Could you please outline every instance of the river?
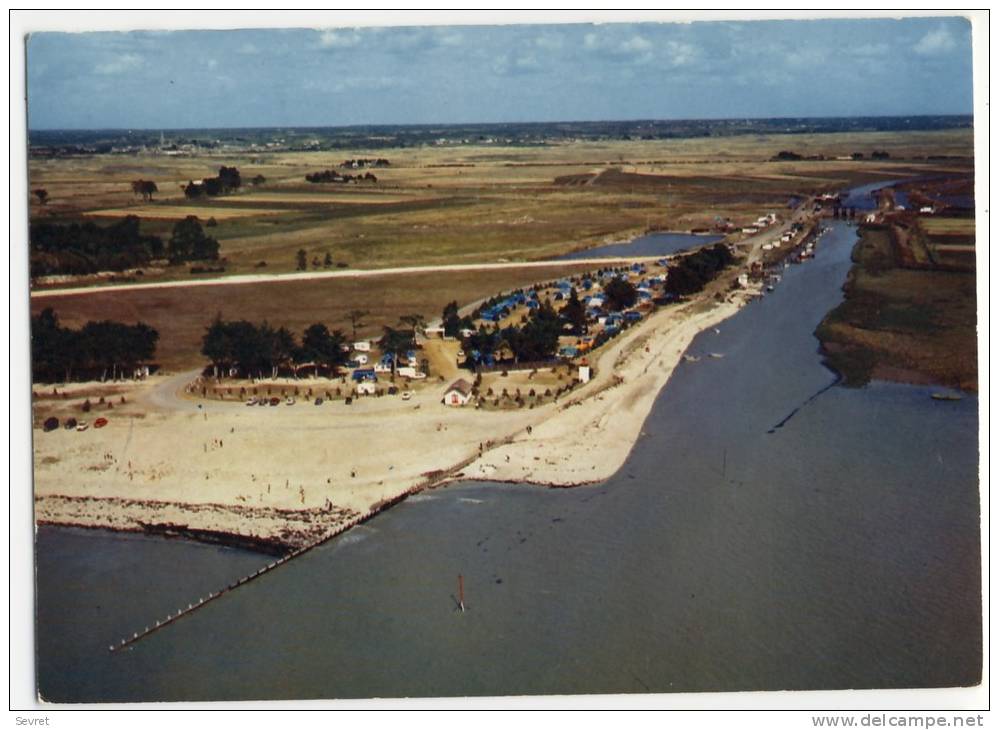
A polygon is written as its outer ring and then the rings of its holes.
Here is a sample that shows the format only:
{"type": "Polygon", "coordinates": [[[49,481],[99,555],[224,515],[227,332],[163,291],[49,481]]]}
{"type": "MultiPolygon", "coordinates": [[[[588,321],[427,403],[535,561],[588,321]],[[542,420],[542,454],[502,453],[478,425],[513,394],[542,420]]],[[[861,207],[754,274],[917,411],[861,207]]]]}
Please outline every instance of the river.
{"type": "Polygon", "coordinates": [[[926,388],[877,383],[858,390],[839,387],[821,361],[812,330],[839,300],[857,229],[835,222],[809,263],[788,268],[776,291],[694,340],[689,351],[701,360],[681,363],[655,405],[623,469],[602,485],[567,490],[472,482],[419,495],[119,653],[109,654],[106,645],[269,560],[254,553],[175,540],[46,527],[38,531],[38,677],[42,695],[53,701],[207,700],[917,687],[964,685],[978,681],[982,660],[977,398],[935,402],[926,388]],[[457,574],[464,574],[467,612],[454,611],[457,574]]]}
{"type": "Polygon", "coordinates": [[[665,233],[652,233],[637,237],[631,241],[601,245],[557,257],[552,260],[564,260],[619,257],[624,256],[665,256],[711,244],[723,240],[724,236],[667,232],[665,233]]]}

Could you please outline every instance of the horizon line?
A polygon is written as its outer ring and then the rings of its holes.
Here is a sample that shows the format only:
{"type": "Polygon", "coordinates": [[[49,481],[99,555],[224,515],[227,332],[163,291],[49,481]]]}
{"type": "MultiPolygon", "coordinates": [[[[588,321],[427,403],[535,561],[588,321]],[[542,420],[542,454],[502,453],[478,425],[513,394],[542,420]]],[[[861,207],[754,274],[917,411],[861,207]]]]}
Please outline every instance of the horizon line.
{"type": "Polygon", "coordinates": [[[342,125],[288,124],[268,125],[169,127],[60,127],[26,128],[27,133],[40,132],[147,132],[172,131],[213,130],[311,129],[359,129],[375,127],[417,128],[441,126],[445,127],[466,126],[531,125],[583,124],[663,122],[698,122],[807,120],[864,119],[890,119],[909,118],[920,119],[946,117],[974,119],[974,112],[943,112],[937,113],[852,115],[798,116],[774,116],[770,117],[754,116],[602,119],[512,121],[444,122],[395,123],[391,122],[376,122],[342,125]]]}

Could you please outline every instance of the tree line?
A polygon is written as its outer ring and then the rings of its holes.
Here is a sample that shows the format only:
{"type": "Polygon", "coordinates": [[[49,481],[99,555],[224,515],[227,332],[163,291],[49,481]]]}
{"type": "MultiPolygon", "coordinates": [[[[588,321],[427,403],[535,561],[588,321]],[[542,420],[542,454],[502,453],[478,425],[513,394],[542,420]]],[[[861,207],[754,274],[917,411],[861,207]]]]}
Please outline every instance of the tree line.
{"type": "Polygon", "coordinates": [[[734,257],[728,247],[721,242],[682,257],[669,266],[664,292],[678,296],[687,296],[701,291],[707,283],[716,277],[719,272],[734,262],[734,257]]]}
{"type": "Polygon", "coordinates": [[[157,331],[144,323],[130,325],[108,320],[87,322],[80,330],[60,326],[57,315],[52,308],[47,308],[31,319],[31,347],[32,377],[35,382],[69,382],[75,378],[80,379],[129,377],[140,364],[149,364],[154,357],[159,336],[157,331]]]}
{"type": "Polygon", "coordinates": [[[29,228],[29,268],[32,277],[57,274],[83,275],[103,271],[120,271],[146,265],[154,259],[167,258],[172,265],[188,261],[218,260],[220,248],[218,241],[204,233],[200,221],[192,215],[174,224],[171,237],[165,246],[160,236],[142,234],[140,219],[136,216],[128,216],[104,227],[92,222],[61,224],[45,222],[32,223],[29,228]]]}
{"type": "Polygon", "coordinates": [[[354,175],[347,173],[341,173],[331,169],[306,174],[305,179],[311,183],[337,183],[366,182],[377,183],[377,177],[369,171],[361,175],[354,175]]]}
{"type": "Polygon", "coordinates": [[[202,339],[201,353],[208,358],[216,376],[234,371],[246,377],[276,377],[280,368],[292,368],[296,370],[303,365],[313,365],[317,376],[320,368],[326,369],[331,376],[335,376],[339,367],[348,362],[349,352],[346,338],[340,330],[329,330],[325,324],[317,323],[305,328],[300,342],[292,332],[284,327],[274,328],[266,322],[257,324],[245,320],[225,321],[218,315],[207,328],[202,339]]]}

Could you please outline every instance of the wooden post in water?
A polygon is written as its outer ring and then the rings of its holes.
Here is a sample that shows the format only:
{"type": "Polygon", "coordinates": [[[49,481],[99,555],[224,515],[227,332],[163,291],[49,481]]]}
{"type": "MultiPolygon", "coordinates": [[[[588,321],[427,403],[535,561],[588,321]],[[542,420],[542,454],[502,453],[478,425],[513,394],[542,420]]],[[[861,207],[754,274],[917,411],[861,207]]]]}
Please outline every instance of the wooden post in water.
{"type": "Polygon", "coordinates": [[[460,573],[458,577],[459,607],[459,611],[464,612],[465,610],[464,600],[463,583],[463,577],[460,573]]]}

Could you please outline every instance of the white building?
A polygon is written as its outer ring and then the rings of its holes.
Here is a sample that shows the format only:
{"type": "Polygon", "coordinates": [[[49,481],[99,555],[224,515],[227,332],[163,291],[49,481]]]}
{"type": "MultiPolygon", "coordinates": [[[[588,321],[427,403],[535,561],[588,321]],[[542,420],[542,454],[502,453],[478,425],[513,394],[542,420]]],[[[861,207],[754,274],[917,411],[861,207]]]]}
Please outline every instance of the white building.
{"type": "Polygon", "coordinates": [[[449,406],[454,406],[459,407],[468,404],[472,397],[472,385],[463,379],[458,379],[449,386],[444,393],[444,403],[449,406]]]}

